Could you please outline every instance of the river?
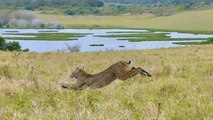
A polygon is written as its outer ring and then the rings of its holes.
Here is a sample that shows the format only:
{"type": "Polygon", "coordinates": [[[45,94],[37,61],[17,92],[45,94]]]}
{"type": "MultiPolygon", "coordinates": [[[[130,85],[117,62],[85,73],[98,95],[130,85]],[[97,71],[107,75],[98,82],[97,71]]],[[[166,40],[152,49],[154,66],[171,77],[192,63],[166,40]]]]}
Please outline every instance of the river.
{"type": "MultiPolygon", "coordinates": [[[[91,29],[93,30],[87,29],[63,29],[59,30],[47,29],[1,29],[1,36],[4,37],[27,37],[30,39],[28,40],[14,40],[18,42],[19,42],[22,48],[23,49],[27,48],[32,52],[37,52],[41,53],[46,52],[67,51],[68,46],[79,46],[80,52],[93,52],[117,50],[132,50],[153,49],[161,48],[180,47],[185,45],[173,44],[173,43],[179,41],[150,41],[134,42],[130,42],[126,40],[117,40],[118,38],[97,37],[97,35],[108,35],[117,33],[121,33],[125,32],[125,34],[129,32],[129,34],[136,32],[147,32],[147,30],[140,30],[118,29],[91,29]],[[78,38],[78,40],[63,41],[59,40],[49,41],[33,40],[29,40],[31,39],[29,38],[34,36],[13,35],[7,33],[18,33],[22,34],[29,33],[42,33],[40,32],[45,33],[45,32],[54,34],[55,32],[60,33],[88,33],[86,36],[78,38]],[[100,44],[103,46],[91,46],[91,44],[100,44]]],[[[172,32],[166,32],[169,37],[174,38],[204,38],[213,37],[213,35],[197,34],[184,33],[172,32]]],[[[181,40],[181,42],[186,41],[187,43],[187,40],[181,40]]],[[[11,39],[9,40],[6,41],[15,41],[11,39]]],[[[155,33],[163,33],[159,31],[155,33]]]]}

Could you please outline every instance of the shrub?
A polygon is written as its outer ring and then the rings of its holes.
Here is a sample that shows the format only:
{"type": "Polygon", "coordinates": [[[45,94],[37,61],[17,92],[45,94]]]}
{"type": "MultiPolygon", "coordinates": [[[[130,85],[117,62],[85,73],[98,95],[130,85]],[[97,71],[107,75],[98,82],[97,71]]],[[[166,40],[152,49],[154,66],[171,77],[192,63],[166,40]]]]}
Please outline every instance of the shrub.
{"type": "Polygon", "coordinates": [[[76,13],[76,11],[69,9],[67,9],[63,12],[65,12],[65,14],[71,15],[75,15],[76,13]]]}
{"type": "Polygon", "coordinates": [[[31,4],[27,5],[25,7],[26,10],[35,10],[35,7],[31,4]]]}
{"type": "Polygon", "coordinates": [[[7,43],[4,38],[0,37],[0,50],[7,51],[22,51],[26,52],[30,50],[26,49],[22,50],[21,47],[18,42],[11,42],[7,43]]]}
{"type": "Polygon", "coordinates": [[[4,49],[5,44],[5,40],[1,37],[0,38],[0,50],[4,49]]]}
{"type": "Polygon", "coordinates": [[[213,44],[213,38],[209,38],[207,41],[208,44],[213,44]]]}
{"type": "Polygon", "coordinates": [[[10,51],[20,51],[21,49],[21,47],[18,42],[10,42],[6,44],[6,49],[10,51]]]}

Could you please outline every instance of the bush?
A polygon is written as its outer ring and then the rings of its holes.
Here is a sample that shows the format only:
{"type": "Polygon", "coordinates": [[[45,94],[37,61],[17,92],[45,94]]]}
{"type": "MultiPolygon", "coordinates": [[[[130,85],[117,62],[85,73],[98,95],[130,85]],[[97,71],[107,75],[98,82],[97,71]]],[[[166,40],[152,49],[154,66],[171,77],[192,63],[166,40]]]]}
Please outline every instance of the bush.
{"type": "Polygon", "coordinates": [[[6,44],[6,48],[8,48],[5,50],[14,51],[20,51],[21,49],[21,47],[18,42],[10,42],[6,44]]]}
{"type": "Polygon", "coordinates": [[[30,50],[26,49],[22,50],[21,47],[18,42],[11,42],[7,43],[4,38],[0,37],[0,50],[7,51],[25,51],[26,52],[30,50]]]}
{"type": "Polygon", "coordinates": [[[213,44],[213,38],[209,38],[206,42],[209,44],[213,44]]]}
{"type": "Polygon", "coordinates": [[[75,15],[76,13],[76,11],[68,9],[67,9],[63,12],[65,12],[65,14],[71,15],[75,15]]]}
{"type": "Polygon", "coordinates": [[[117,7],[118,12],[124,12],[126,10],[125,6],[119,5],[117,7]]]}
{"type": "Polygon", "coordinates": [[[35,7],[31,4],[27,5],[25,7],[26,10],[35,10],[35,7]]]}
{"type": "Polygon", "coordinates": [[[64,10],[64,13],[68,15],[84,15],[95,14],[99,14],[100,12],[98,8],[91,7],[85,6],[76,6],[74,7],[68,8],[64,10]]]}
{"type": "Polygon", "coordinates": [[[5,40],[1,37],[0,38],[0,50],[4,49],[5,44],[5,40]]]}

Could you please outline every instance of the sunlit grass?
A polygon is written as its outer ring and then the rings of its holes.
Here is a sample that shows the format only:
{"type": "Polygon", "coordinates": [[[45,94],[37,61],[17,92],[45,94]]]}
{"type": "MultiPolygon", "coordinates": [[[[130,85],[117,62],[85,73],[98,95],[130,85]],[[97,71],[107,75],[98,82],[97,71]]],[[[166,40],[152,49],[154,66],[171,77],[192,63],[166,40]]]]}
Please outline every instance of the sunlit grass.
{"type": "Polygon", "coordinates": [[[213,26],[212,22],[213,16],[213,11],[212,9],[210,10],[192,11],[188,12],[184,12],[176,14],[170,16],[166,16],[156,17],[152,15],[148,14],[136,15],[131,15],[109,16],[95,16],[91,15],[85,16],[72,16],[58,15],[38,14],[38,16],[42,19],[46,21],[53,19],[59,21],[64,24],[68,27],[71,28],[138,28],[156,29],[173,30],[189,31],[196,32],[206,32],[213,31],[213,26]]]}
{"type": "Polygon", "coordinates": [[[213,45],[203,45],[190,47],[151,50],[135,51],[83,53],[42,53],[44,54],[32,53],[0,52],[0,119],[87,119],[108,119],[112,120],[123,119],[211,119],[213,115],[213,67],[213,45]],[[75,91],[62,89],[57,82],[62,81],[73,83],[69,77],[71,72],[75,67],[84,66],[86,71],[90,73],[96,73],[103,70],[113,63],[122,60],[129,60],[133,60],[135,66],[140,66],[153,74],[152,78],[143,77],[137,76],[126,81],[116,81],[104,88],[96,90],[75,91]]]}

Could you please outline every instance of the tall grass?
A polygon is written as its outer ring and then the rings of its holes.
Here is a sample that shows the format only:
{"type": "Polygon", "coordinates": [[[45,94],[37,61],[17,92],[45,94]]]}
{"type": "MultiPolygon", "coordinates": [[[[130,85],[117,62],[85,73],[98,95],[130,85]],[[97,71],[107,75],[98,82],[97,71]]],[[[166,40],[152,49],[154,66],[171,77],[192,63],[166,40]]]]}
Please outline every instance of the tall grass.
{"type": "Polygon", "coordinates": [[[42,53],[44,54],[30,53],[0,52],[0,119],[43,119],[47,120],[54,119],[110,119],[114,120],[121,119],[211,119],[213,116],[213,68],[213,60],[212,45],[205,45],[190,47],[152,50],[134,51],[91,53],[42,53]],[[86,70],[91,73],[96,73],[106,68],[110,65],[121,60],[128,60],[133,59],[134,66],[141,66],[153,74],[152,78],[143,77],[137,76],[128,80],[123,82],[118,80],[106,87],[101,89],[95,90],[74,91],[61,88],[58,82],[63,81],[73,83],[69,77],[72,70],[78,66],[84,66],[86,70]]]}

